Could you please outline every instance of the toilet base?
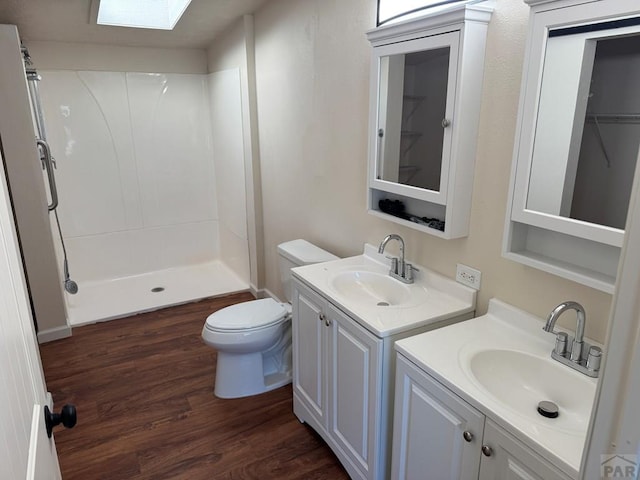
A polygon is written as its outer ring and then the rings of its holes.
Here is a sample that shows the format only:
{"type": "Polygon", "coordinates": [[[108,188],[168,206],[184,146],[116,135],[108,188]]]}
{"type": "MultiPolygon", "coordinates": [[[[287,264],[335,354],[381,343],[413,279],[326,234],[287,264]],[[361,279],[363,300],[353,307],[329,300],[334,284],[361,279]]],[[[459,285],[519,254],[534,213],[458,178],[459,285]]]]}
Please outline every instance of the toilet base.
{"type": "Polygon", "coordinates": [[[283,372],[276,371],[265,374],[264,369],[265,364],[262,352],[246,354],[238,354],[218,352],[214,393],[216,397],[227,399],[238,398],[255,395],[267,392],[291,383],[292,379],[291,371],[283,372]]]}

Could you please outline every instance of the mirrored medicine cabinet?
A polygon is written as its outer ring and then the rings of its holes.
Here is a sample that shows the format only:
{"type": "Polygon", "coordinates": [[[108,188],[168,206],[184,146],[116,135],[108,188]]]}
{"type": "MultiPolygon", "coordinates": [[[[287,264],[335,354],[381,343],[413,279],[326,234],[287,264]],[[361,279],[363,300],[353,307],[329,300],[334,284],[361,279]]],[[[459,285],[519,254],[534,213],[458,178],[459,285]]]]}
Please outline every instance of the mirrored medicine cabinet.
{"type": "Polygon", "coordinates": [[[491,1],[471,4],[458,4],[415,19],[377,28],[366,33],[373,48],[371,77],[369,154],[368,211],[377,216],[447,239],[467,236],[468,231],[483,73],[486,31],[493,10],[491,1]]]}
{"type": "Polygon", "coordinates": [[[510,200],[503,251],[506,257],[609,293],[613,292],[632,186],[640,144],[640,4],[634,0],[601,0],[588,3],[578,0],[524,0],[532,7],[512,171],[510,200]]]}

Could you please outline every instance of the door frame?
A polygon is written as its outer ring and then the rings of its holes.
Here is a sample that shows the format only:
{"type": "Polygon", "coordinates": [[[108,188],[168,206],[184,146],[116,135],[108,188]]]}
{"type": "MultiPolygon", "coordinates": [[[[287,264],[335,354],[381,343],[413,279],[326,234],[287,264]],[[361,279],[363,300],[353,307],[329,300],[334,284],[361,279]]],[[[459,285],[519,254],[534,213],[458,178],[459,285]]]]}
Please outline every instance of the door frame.
{"type": "MultiPolygon", "coordinates": [[[[640,168],[636,167],[636,172],[630,202],[624,240],[610,315],[604,359],[582,460],[580,479],[587,480],[601,477],[601,465],[609,454],[636,455],[635,459],[640,459],[640,419],[637,408],[640,403],[640,291],[640,168]]],[[[636,478],[640,470],[636,465],[636,478]]]]}

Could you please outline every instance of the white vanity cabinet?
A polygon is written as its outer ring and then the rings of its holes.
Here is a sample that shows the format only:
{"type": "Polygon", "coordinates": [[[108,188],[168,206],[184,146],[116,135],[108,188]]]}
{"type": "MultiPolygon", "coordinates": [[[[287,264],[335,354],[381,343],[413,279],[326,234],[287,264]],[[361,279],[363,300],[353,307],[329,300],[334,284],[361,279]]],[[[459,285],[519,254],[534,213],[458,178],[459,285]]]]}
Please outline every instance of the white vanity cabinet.
{"type": "Polygon", "coordinates": [[[367,244],[362,255],[329,262],[298,267],[292,270],[293,411],[302,423],[306,423],[321,435],[353,479],[388,480],[391,469],[391,446],[396,354],[394,348],[397,341],[473,318],[476,292],[419,265],[412,284],[405,284],[389,276],[390,261],[377,252],[377,247],[367,244]]]}
{"type": "Polygon", "coordinates": [[[293,304],[294,312],[293,334],[294,356],[294,413],[302,420],[314,427],[327,441],[353,478],[384,478],[376,474],[383,459],[379,453],[382,423],[382,408],[381,401],[383,340],[371,334],[315,292],[298,282],[294,282],[293,304]]]}
{"type": "Polygon", "coordinates": [[[396,384],[392,463],[392,479],[463,480],[494,480],[498,479],[523,480],[567,480],[571,478],[522,443],[478,410],[459,397],[403,356],[398,354],[396,384]]]}
{"type": "Polygon", "coordinates": [[[395,360],[394,344],[397,340],[441,326],[470,318],[473,312],[458,314],[431,324],[424,324],[396,333],[380,337],[365,328],[356,320],[339,309],[327,298],[294,277],[293,286],[293,406],[295,415],[303,422],[314,428],[324,439],[353,479],[387,480],[390,472],[395,360]]]}
{"type": "Polygon", "coordinates": [[[448,6],[416,19],[381,26],[368,32],[367,36],[373,48],[371,72],[368,211],[377,216],[447,239],[467,236],[468,230],[482,87],[486,32],[493,9],[490,2],[448,6]],[[404,210],[399,212],[397,201],[402,202],[404,210]]]}

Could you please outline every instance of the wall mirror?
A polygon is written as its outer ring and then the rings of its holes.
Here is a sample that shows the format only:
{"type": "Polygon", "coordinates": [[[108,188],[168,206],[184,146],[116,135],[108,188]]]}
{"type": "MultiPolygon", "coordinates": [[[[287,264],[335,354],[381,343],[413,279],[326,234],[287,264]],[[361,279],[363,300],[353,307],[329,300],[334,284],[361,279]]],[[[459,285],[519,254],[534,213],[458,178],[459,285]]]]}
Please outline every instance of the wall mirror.
{"type": "Polygon", "coordinates": [[[442,163],[449,157],[451,140],[451,119],[454,101],[447,96],[453,94],[456,70],[455,62],[450,62],[452,49],[457,56],[457,34],[445,34],[413,42],[413,47],[418,51],[405,51],[401,53],[387,53],[394,50],[395,46],[380,51],[379,65],[378,114],[376,157],[376,179],[426,190],[439,194],[446,185],[446,168],[444,182],[442,178],[442,163]]]}
{"type": "Polygon", "coordinates": [[[526,203],[526,209],[619,229],[624,228],[640,141],[640,93],[637,88],[640,83],[640,34],[635,26],[627,29],[615,26],[618,22],[604,22],[590,26],[589,31],[585,33],[585,27],[572,27],[551,30],[547,41],[534,144],[526,203]]]}
{"type": "Polygon", "coordinates": [[[579,3],[563,1],[564,8],[558,8],[557,2],[526,0],[533,8],[530,25],[514,159],[509,215],[505,237],[505,256],[606,291],[613,291],[617,267],[640,145],[640,37],[640,5],[631,1],[579,3]]]}

